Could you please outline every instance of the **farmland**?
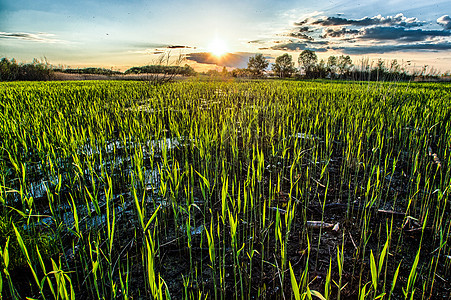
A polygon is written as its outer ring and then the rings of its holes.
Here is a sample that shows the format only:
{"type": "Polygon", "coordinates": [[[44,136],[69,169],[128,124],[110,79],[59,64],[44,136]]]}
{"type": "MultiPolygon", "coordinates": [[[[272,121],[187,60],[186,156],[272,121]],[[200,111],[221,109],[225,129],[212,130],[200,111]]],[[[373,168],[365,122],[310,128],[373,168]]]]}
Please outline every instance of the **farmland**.
{"type": "Polygon", "coordinates": [[[0,241],[1,294],[6,298],[69,299],[150,299],[232,299],[267,298],[296,299],[321,297],[328,299],[449,299],[451,292],[450,202],[451,88],[450,84],[420,83],[256,81],[248,82],[199,82],[192,80],[156,86],[133,81],[21,82],[0,84],[0,241]]]}

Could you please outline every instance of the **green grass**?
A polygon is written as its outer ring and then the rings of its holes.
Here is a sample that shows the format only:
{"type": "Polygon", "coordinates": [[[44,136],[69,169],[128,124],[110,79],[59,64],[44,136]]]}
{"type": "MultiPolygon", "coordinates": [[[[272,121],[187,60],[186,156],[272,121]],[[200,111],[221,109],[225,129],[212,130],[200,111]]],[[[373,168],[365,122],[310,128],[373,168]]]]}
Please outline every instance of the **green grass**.
{"type": "Polygon", "coordinates": [[[451,113],[450,84],[265,81],[239,82],[202,82],[186,81],[156,86],[136,82],[72,82],[0,83],[0,90],[0,270],[0,291],[5,298],[71,299],[75,298],[124,299],[156,298],[161,299],[246,299],[259,297],[289,299],[421,299],[450,297],[450,255],[449,234],[451,226],[449,199],[450,187],[451,113]]]}

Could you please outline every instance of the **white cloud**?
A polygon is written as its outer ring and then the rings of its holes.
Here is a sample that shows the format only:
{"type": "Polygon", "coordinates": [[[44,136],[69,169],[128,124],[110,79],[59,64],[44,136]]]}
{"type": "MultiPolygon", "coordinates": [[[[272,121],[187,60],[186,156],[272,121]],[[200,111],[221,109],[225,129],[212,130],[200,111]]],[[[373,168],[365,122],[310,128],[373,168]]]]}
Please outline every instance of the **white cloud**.
{"type": "Polygon", "coordinates": [[[451,28],[451,17],[448,15],[444,15],[437,19],[437,23],[444,27],[444,29],[450,30],[451,28]]]}
{"type": "Polygon", "coordinates": [[[14,32],[0,32],[0,38],[7,39],[14,39],[30,41],[36,42],[53,44],[56,43],[69,43],[66,41],[55,38],[55,34],[45,33],[36,33],[14,32]]]}

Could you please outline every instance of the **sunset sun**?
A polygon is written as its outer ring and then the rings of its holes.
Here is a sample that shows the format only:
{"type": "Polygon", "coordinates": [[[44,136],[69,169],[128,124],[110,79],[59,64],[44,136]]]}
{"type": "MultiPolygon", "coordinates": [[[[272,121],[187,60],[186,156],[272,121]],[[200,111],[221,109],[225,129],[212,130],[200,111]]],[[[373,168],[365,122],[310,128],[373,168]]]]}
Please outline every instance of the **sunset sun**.
{"type": "Polygon", "coordinates": [[[216,38],[209,44],[208,48],[209,52],[218,57],[222,56],[223,55],[228,51],[226,43],[222,39],[218,38],[216,38]]]}

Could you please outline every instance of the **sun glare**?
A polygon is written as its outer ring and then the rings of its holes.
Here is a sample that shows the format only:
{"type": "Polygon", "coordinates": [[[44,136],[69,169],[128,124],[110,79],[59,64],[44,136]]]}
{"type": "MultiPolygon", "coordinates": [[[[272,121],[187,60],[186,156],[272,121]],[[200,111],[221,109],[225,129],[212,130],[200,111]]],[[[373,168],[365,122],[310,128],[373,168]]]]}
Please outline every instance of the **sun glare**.
{"type": "Polygon", "coordinates": [[[218,38],[215,38],[210,44],[208,48],[209,52],[218,57],[222,56],[223,55],[228,51],[226,43],[222,40],[218,38]]]}

